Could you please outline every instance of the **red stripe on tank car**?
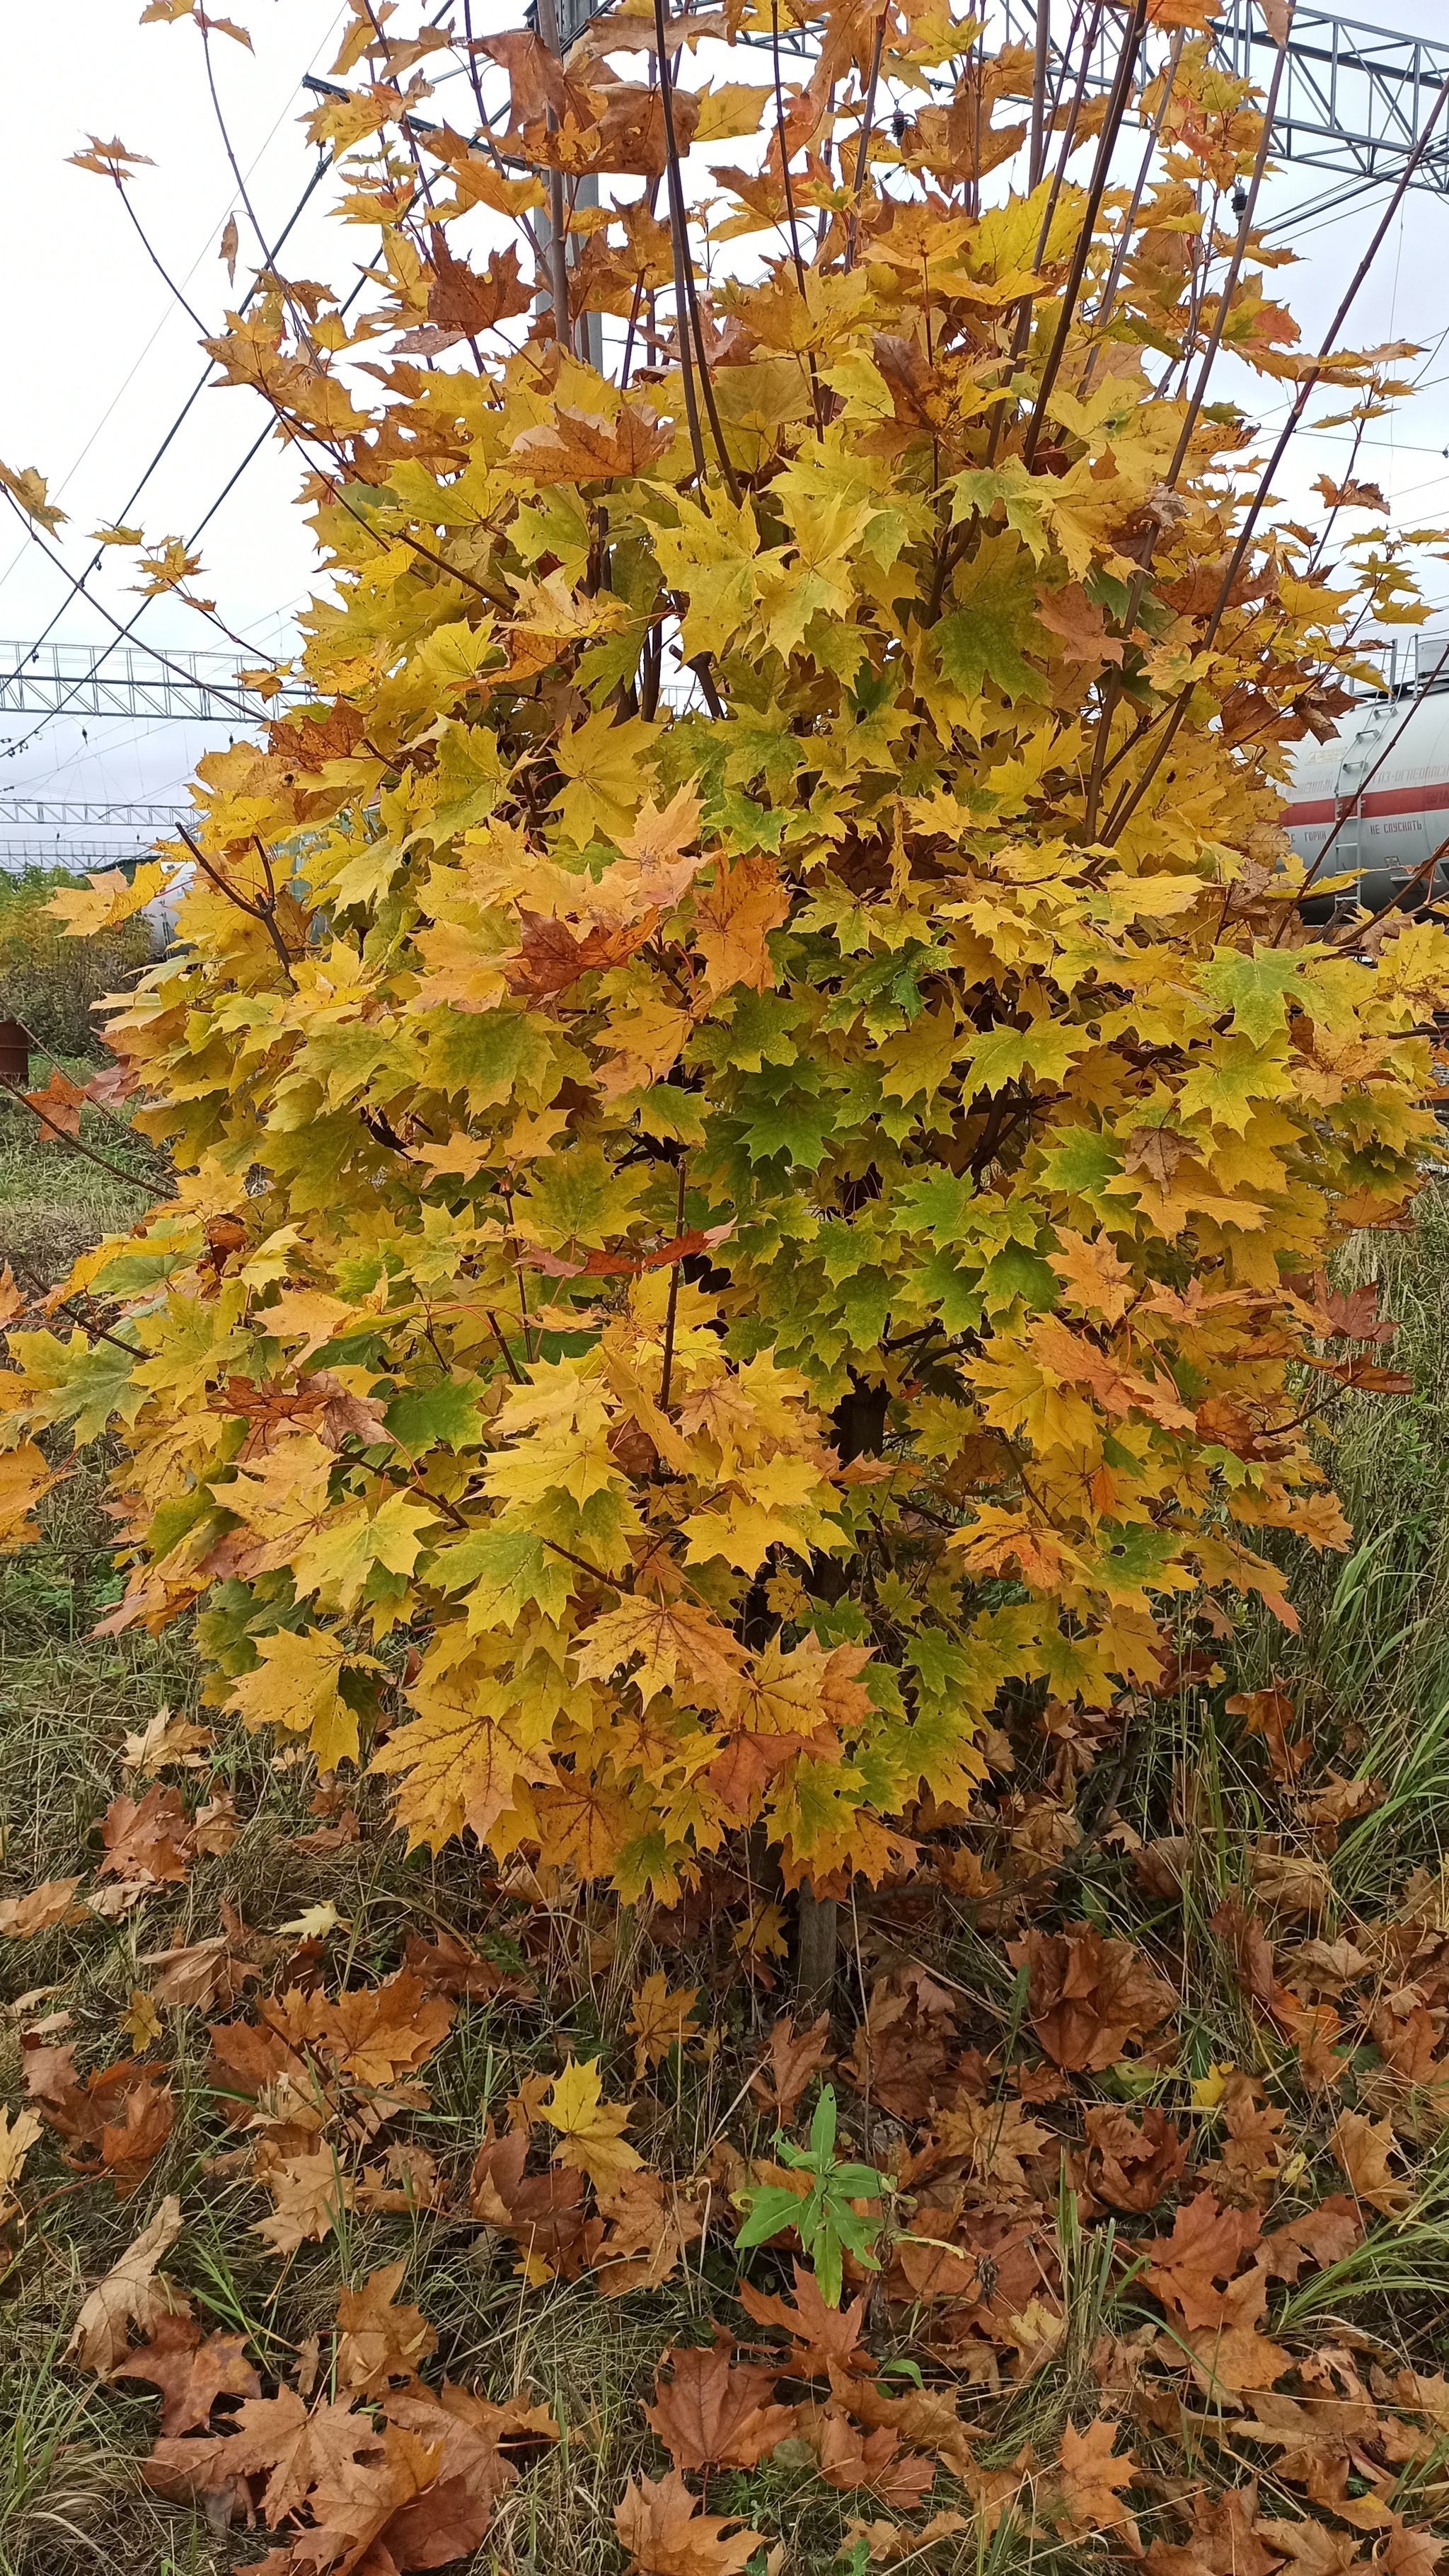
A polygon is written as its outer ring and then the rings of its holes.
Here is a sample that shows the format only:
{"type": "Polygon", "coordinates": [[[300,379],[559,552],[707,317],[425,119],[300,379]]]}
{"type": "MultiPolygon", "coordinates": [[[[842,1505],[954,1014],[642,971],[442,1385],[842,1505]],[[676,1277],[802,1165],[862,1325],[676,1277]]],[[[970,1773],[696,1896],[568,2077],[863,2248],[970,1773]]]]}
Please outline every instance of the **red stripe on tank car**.
{"type": "Polygon", "coordinates": [[[1437,782],[1425,786],[1400,789],[1370,790],[1361,798],[1361,810],[1366,816],[1411,814],[1437,811],[1449,806],[1449,782],[1437,782]]]}
{"type": "MultiPolygon", "coordinates": [[[[1385,817],[1449,810],[1449,780],[1418,787],[1366,791],[1357,801],[1358,810],[1364,818],[1385,817]]],[[[1287,829],[1306,828],[1337,820],[1341,814],[1352,814],[1355,800],[1347,797],[1340,801],[1332,797],[1300,801],[1281,810],[1280,823],[1287,829]]]]}

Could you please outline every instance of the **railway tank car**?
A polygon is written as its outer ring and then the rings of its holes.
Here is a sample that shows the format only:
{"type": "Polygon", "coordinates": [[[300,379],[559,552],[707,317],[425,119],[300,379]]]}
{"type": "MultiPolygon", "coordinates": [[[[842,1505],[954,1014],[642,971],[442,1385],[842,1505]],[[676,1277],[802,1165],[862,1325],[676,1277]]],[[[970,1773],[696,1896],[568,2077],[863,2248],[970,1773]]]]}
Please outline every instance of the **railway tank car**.
{"type": "MultiPolygon", "coordinates": [[[[1449,893],[1449,639],[1417,637],[1384,653],[1384,690],[1367,695],[1347,713],[1332,740],[1305,739],[1294,753],[1281,821],[1296,854],[1310,867],[1327,851],[1323,876],[1358,875],[1358,900],[1373,913],[1401,899],[1414,908],[1449,893]]],[[[1327,917],[1334,902],[1310,897],[1303,907],[1305,918],[1327,917]]]]}

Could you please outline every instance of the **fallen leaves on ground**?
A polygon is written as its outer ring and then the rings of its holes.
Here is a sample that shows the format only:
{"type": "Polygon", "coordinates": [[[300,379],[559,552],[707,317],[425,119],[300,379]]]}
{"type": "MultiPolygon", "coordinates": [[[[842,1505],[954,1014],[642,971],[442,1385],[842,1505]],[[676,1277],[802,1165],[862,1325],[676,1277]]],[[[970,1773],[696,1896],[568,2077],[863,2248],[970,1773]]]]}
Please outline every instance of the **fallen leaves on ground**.
{"type": "Polygon", "coordinates": [[[163,2401],[160,2430],[163,2435],[181,2435],[209,2422],[212,2406],[218,2395],[251,2398],[260,2396],[261,2379],[246,2357],[247,2335],[218,2329],[207,2334],[191,2315],[179,2309],[154,2319],[144,2341],[111,2366],[110,2377],[147,2381],[159,2391],[163,2401]]]}
{"type": "Polygon", "coordinates": [[[797,2030],[789,2013],[776,2020],[768,2034],[766,2059],[751,2081],[751,2089],[757,2099],[774,2113],[778,2126],[789,2127],[798,2104],[812,2076],[833,2063],[829,2049],[829,2016],[823,2012],[811,2025],[797,2030]]]}
{"type": "Polygon", "coordinates": [[[436,2349],[437,2335],[416,2307],[393,2305],[407,2267],[405,2257],[370,2274],[359,2291],[342,2289],[338,2302],[337,2378],[341,2387],[363,2396],[380,2394],[392,2379],[415,2379],[420,2364],[436,2349]]]}
{"type": "Polygon", "coordinates": [[[175,2503],[201,2503],[214,2530],[259,2520],[284,2541],[262,2564],[276,2576],[312,2576],[323,2568],[367,2567],[376,2576],[441,2566],[478,2548],[497,2502],[518,2475],[514,2453],[536,2451],[558,2437],[554,2419],[524,2393],[498,2405],[446,2380],[438,2391],[421,2384],[416,2367],[435,2349],[436,2335],[417,2310],[395,2300],[406,2265],[394,2262],[339,2296],[333,2342],[335,2392],[314,2399],[284,2380],[267,2396],[241,2333],[203,2330],[188,2314],[185,2301],[153,2280],[154,2265],[179,2230],[179,2207],[172,2201],[86,2306],[76,2332],[83,2365],[154,2386],[163,2399],[159,2436],[141,2471],[149,2487],[175,2503]],[[127,2322],[141,2326],[144,2340],[126,2349],[127,2322]]]}
{"type": "Polygon", "coordinates": [[[16,2208],[15,2186],[19,2181],[29,2149],[42,2134],[42,2122],[35,2112],[22,2109],[12,2117],[7,2109],[0,2105],[0,2225],[5,2224],[16,2208]]]}
{"type": "Polygon", "coordinates": [[[554,2161],[584,2171],[600,2190],[616,2189],[627,2174],[641,2166],[643,2159],[621,2135],[631,2116],[627,2105],[606,2104],[601,2100],[602,2068],[598,2059],[580,2062],[569,2059],[542,2105],[542,2117],[561,2133],[554,2161]]]}
{"type": "Polygon", "coordinates": [[[682,2046],[687,2037],[699,2035],[692,2029],[692,2016],[698,1997],[698,1988],[671,1990],[664,1974],[656,1972],[644,1980],[631,1999],[631,2013],[625,2027],[635,2043],[634,2070],[636,2082],[642,2079],[648,2069],[661,2061],[673,2046],[682,2046]]]}
{"type": "Polygon", "coordinates": [[[1133,1944],[1105,1938],[1095,1927],[1082,1923],[1060,1934],[1033,1931],[1007,1948],[1013,1965],[1027,1965],[1029,1980],[1028,2017],[1039,2042],[1056,2064],[1071,2071],[1101,2070],[1120,2059],[1129,2040],[1155,2032],[1177,2003],[1172,1989],[1152,1971],[1133,1944]]]}
{"type": "Polygon", "coordinates": [[[711,2347],[667,2349],[655,2378],[656,2403],[644,2410],[648,2422],[668,2451],[676,2468],[700,2469],[721,2465],[747,2469],[796,2428],[795,2408],[772,2402],[776,2370],[744,2361],[731,2365],[731,2338],[720,2328],[711,2347]]]}
{"type": "Polygon", "coordinates": [[[629,2554],[630,2576],[738,2576],[763,2541],[758,2531],[740,2525],[740,2517],[707,2515],[676,2468],[657,2481],[644,2477],[630,2481],[613,2517],[619,2540],[629,2554]]]}
{"type": "Polygon", "coordinates": [[[70,1915],[81,1880],[79,1876],[39,1884],[19,1897],[0,1899],[0,1936],[20,1940],[48,1931],[70,1915]]]}
{"type": "Polygon", "coordinates": [[[81,2173],[107,2173],[119,2198],[135,2189],[170,2135],[175,2115],[174,2096],[165,2070],[150,2061],[133,2058],[118,2061],[81,2078],[75,2073],[75,2043],[49,2045],[28,2034],[23,2046],[22,2065],[27,2094],[42,2120],[76,2151],[66,2158],[81,2173]]]}
{"type": "Polygon", "coordinates": [[[148,2225],[82,2303],[67,2349],[81,2367],[105,2374],[126,2356],[128,2327],[133,2323],[143,2330],[169,2313],[171,2302],[165,2285],[155,2280],[156,2268],[182,2229],[180,2200],[168,2195],[148,2225]]]}
{"type": "Polygon", "coordinates": [[[100,1827],[107,1854],[97,1870],[97,1877],[115,1877],[127,1894],[140,1895],[183,1880],[197,1849],[195,1833],[178,1790],[155,1781],[138,1802],[123,1793],[112,1800],[100,1827]]]}

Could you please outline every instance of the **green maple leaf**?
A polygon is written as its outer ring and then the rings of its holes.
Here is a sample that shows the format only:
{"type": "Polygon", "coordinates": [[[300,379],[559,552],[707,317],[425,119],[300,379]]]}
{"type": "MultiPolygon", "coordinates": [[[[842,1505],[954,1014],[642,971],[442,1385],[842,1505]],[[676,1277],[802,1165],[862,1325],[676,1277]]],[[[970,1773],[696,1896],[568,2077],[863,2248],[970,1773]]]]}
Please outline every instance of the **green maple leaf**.
{"type": "Polygon", "coordinates": [[[1046,641],[1032,612],[1034,592],[1030,561],[1014,535],[985,540],[957,581],[968,593],[960,606],[933,629],[936,649],[944,677],[969,697],[980,696],[989,677],[1011,702],[1022,696],[1046,701],[1050,694],[1044,675],[1025,660],[1023,651],[1046,641]]]}
{"type": "Polygon", "coordinates": [[[1239,1036],[1218,1040],[1210,1054],[1195,1058],[1177,1096],[1177,1114],[1184,1121],[1205,1113],[1215,1125],[1243,1133],[1265,1096],[1271,1096],[1283,1047],[1258,1049],[1239,1036]]]}
{"type": "Polygon", "coordinates": [[[1029,1247],[1017,1242],[1008,1242],[992,1257],[981,1279],[982,1291],[992,1301],[1012,1300],[1020,1296],[1029,1307],[1043,1311],[1056,1303],[1060,1286],[1045,1260],[1029,1247]]]}
{"type": "Polygon", "coordinates": [[[1084,1126],[1058,1132],[1059,1140],[1047,1156],[1042,1168],[1042,1180],[1049,1189],[1060,1190],[1072,1196],[1090,1197],[1122,1170],[1122,1154],[1112,1138],[1084,1126]]]}
{"type": "Polygon", "coordinates": [[[516,1091],[538,1092],[556,1057],[548,1036],[524,1013],[504,1007],[486,1012],[437,1011],[426,1016],[428,1035],[426,1062],[427,1079],[444,1093],[466,1092],[471,1112],[509,1100],[516,1091]]]}
{"type": "Polygon", "coordinates": [[[555,1243],[597,1249],[626,1230],[634,1214],[637,1201],[648,1185],[648,1170],[616,1170],[598,1145],[577,1145],[534,1167],[527,1199],[519,1199],[520,1210],[526,1208],[531,1227],[555,1243]]]}
{"type": "Polygon", "coordinates": [[[428,1389],[403,1392],[388,1405],[384,1419],[386,1427],[400,1447],[417,1456],[439,1445],[456,1451],[476,1444],[479,1436],[479,1412],[477,1383],[442,1380],[428,1389]]]}
{"type": "Polygon", "coordinates": [[[447,1593],[468,1591],[467,1614],[470,1633],[479,1633],[495,1626],[514,1627],[530,1604],[536,1603],[548,1619],[561,1620],[570,1596],[571,1580],[569,1566],[533,1529],[487,1527],[439,1551],[436,1563],[436,1578],[447,1593]]]}
{"type": "Polygon", "coordinates": [[[1223,1008],[1231,1008],[1235,1026],[1255,1046],[1264,1046],[1286,1023],[1286,995],[1299,980],[1302,962],[1297,956],[1268,949],[1251,955],[1240,953],[1217,957],[1198,971],[1199,987],[1223,1008]]]}
{"type": "Polygon", "coordinates": [[[917,1270],[914,1286],[928,1304],[938,1310],[941,1322],[949,1334],[980,1328],[983,1311],[980,1270],[960,1267],[947,1249],[940,1248],[917,1270]]]}
{"type": "Polygon", "coordinates": [[[857,1347],[870,1348],[880,1340],[895,1285],[891,1275],[882,1268],[866,1265],[845,1282],[841,1310],[846,1329],[857,1347]]]}
{"type": "Polygon", "coordinates": [[[903,1228],[927,1233],[937,1246],[972,1241],[980,1234],[980,1217],[968,1182],[946,1170],[913,1178],[896,1201],[895,1216],[903,1228]]]}

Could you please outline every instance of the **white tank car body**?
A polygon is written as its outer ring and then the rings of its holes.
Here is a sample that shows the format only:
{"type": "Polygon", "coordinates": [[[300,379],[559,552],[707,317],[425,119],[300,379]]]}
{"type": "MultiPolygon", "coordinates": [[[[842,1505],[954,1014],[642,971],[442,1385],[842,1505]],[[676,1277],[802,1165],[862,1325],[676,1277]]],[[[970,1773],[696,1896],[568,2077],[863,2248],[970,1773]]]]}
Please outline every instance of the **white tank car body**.
{"type": "MultiPolygon", "coordinates": [[[[1435,858],[1440,891],[1449,866],[1449,687],[1436,687],[1419,696],[1410,689],[1369,699],[1349,710],[1331,742],[1303,741],[1294,754],[1282,820],[1295,853],[1310,866],[1320,858],[1333,835],[1322,872],[1325,878],[1356,872],[1360,880],[1360,899],[1374,910],[1389,902],[1409,878],[1435,858]]],[[[1426,873],[1410,900],[1425,902],[1431,893],[1426,873]]]]}

